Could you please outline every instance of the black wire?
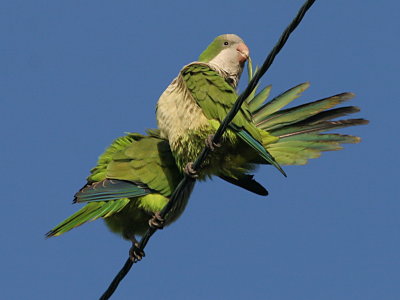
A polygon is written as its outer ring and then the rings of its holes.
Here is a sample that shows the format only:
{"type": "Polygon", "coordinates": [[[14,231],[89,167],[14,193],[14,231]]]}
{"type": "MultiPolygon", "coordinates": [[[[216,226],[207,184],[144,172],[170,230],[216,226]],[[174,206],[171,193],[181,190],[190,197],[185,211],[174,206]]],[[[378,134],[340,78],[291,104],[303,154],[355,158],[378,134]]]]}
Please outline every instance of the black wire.
{"type": "MultiPolygon", "coordinates": [[[[223,121],[218,129],[215,134],[213,140],[214,143],[218,143],[220,140],[227,127],[232,120],[240,109],[242,104],[255,88],[261,78],[266,72],[272,64],[275,58],[280,51],[283,47],[288,39],[290,35],[296,28],[299,25],[305,14],[315,1],[316,0],[309,0],[302,6],[297,15],[292,21],[282,34],[279,40],[267,57],[260,69],[256,72],[244,91],[238,98],[235,103],[235,104],[223,121]]],[[[194,170],[198,170],[206,157],[209,153],[210,149],[205,147],[193,166],[194,170]]]]}
{"type": "MultiPolygon", "coordinates": [[[[305,14],[314,3],[316,0],[308,0],[301,8],[296,16],[282,34],[279,40],[267,57],[260,69],[256,72],[243,93],[237,99],[233,107],[227,115],[214,135],[213,142],[217,144],[220,140],[227,127],[240,109],[242,104],[255,88],[261,78],[266,72],[272,64],[275,58],[285,44],[291,34],[296,28],[299,25],[305,14]]],[[[184,177],[174,191],[169,201],[160,213],[161,218],[164,218],[175,204],[180,198],[188,184],[194,181],[194,179],[186,175],[184,177]]],[[[115,277],[105,292],[99,299],[102,300],[106,300],[110,298],[122,280],[130,270],[135,262],[128,258],[123,267],[115,277]]],[[[211,150],[205,146],[193,165],[194,170],[199,171],[202,164],[211,150]]],[[[139,244],[138,248],[143,251],[151,237],[157,229],[150,226],[146,233],[142,238],[139,244]]]]}
{"type": "Polygon", "coordinates": [[[99,299],[100,300],[105,300],[109,299],[117,288],[119,284],[122,280],[127,274],[130,270],[134,262],[129,258],[128,258],[125,263],[121,270],[119,272],[114,278],[112,282],[110,284],[108,288],[104,293],[99,299]]]}

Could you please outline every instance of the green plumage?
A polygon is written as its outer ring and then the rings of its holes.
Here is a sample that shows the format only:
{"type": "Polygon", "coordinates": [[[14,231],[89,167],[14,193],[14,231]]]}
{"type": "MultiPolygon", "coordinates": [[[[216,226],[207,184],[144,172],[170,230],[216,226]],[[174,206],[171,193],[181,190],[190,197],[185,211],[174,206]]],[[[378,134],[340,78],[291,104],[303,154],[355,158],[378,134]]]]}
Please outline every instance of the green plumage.
{"type": "MultiPolygon", "coordinates": [[[[181,144],[178,149],[174,149],[177,162],[180,167],[184,167],[187,162],[192,161],[197,157],[204,145],[204,139],[209,135],[214,133],[229,112],[233,106],[238,96],[234,88],[216,71],[206,64],[202,63],[193,63],[183,68],[180,73],[183,83],[183,90],[187,90],[187,96],[194,100],[189,99],[186,101],[195,101],[204,115],[209,121],[208,125],[203,128],[196,131],[187,130],[185,137],[181,140],[181,144]],[[194,148],[193,154],[188,158],[188,148],[194,148]]],[[[211,154],[214,158],[209,160],[208,165],[214,165],[208,168],[208,173],[219,175],[225,175],[237,177],[239,173],[245,172],[254,169],[253,163],[266,163],[274,165],[284,174],[280,166],[276,163],[274,159],[262,145],[262,137],[259,129],[253,124],[250,109],[245,102],[235,117],[230,124],[229,128],[223,136],[224,142],[224,148],[211,154]]],[[[267,95],[266,89],[261,96],[267,95]]],[[[256,99],[254,103],[260,100],[256,99]]]]}
{"type": "MultiPolygon", "coordinates": [[[[281,94],[270,101],[265,101],[272,87],[268,86],[258,93],[255,88],[243,104],[223,135],[220,148],[216,148],[206,159],[199,174],[199,180],[214,175],[227,178],[241,187],[241,178],[249,179],[249,174],[258,164],[272,164],[285,175],[280,165],[305,164],[309,159],[319,157],[322,152],[342,149],[342,143],[358,143],[360,138],[344,135],[322,133],[340,128],[369,123],[362,119],[335,120],[343,116],[358,112],[358,108],[353,106],[337,108],[333,108],[354,96],[349,92],[290,108],[284,108],[309,87],[309,83],[303,83],[281,94]]],[[[248,48],[237,35],[223,35],[216,38],[200,56],[199,61],[185,66],[160,97],[157,106],[157,119],[162,138],[168,139],[179,170],[186,168],[189,162],[194,162],[204,147],[205,139],[214,134],[234,105],[238,97],[235,89],[242,71],[248,48]]],[[[248,70],[250,79],[254,73],[249,59],[248,70]]],[[[251,190],[251,181],[246,189],[251,190]]]]}
{"type": "Polygon", "coordinates": [[[339,104],[354,97],[353,93],[344,93],[316,101],[297,106],[287,109],[282,109],[309,87],[309,83],[303,83],[283,93],[270,101],[263,104],[258,100],[258,105],[251,106],[251,112],[256,126],[264,131],[268,135],[276,137],[275,140],[266,140],[263,144],[280,165],[302,165],[307,163],[308,159],[320,157],[322,151],[333,151],[342,149],[341,144],[350,143],[358,143],[361,138],[353,136],[329,133],[323,134],[322,132],[329,131],[350,126],[368,124],[368,121],[363,119],[355,119],[335,120],[335,119],[360,111],[357,107],[351,106],[336,108],[332,108],[339,104]]]}
{"type": "MultiPolygon", "coordinates": [[[[161,211],[168,202],[171,195],[183,177],[182,172],[187,163],[195,161],[204,146],[205,139],[216,131],[237,100],[236,88],[244,63],[248,56],[248,49],[241,39],[233,34],[217,37],[201,55],[199,61],[185,66],[160,98],[157,107],[157,119],[160,130],[149,131],[149,135],[132,133],[115,140],[99,158],[97,166],[92,169],[85,186],[75,194],[74,203],[85,203],[81,209],[48,232],[47,237],[60,235],[87,222],[103,218],[110,229],[135,243],[135,236],[144,234],[148,227],[148,221],[157,212],[161,211]]],[[[285,175],[280,165],[304,165],[309,159],[319,157],[322,152],[340,150],[345,143],[359,143],[360,137],[325,132],[356,125],[368,124],[366,119],[336,119],[360,111],[356,106],[334,107],[353,97],[352,93],[344,93],[320,100],[289,108],[284,108],[309,87],[309,83],[303,83],[266,102],[271,90],[271,85],[256,93],[257,87],[242,106],[223,135],[221,148],[217,147],[204,162],[200,179],[213,175],[219,176],[228,182],[260,195],[268,195],[266,189],[249,174],[258,164],[272,164],[285,175]]],[[[186,188],[182,196],[166,217],[166,226],[176,220],[184,210],[194,185],[193,181],[186,188]]],[[[250,63],[248,77],[252,77],[252,67],[250,63]]],[[[130,253],[132,259],[139,259],[134,254],[130,253]]]]}
{"type": "MultiPolygon", "coordinates": [[[[218,73],[209,66],[205,64],[198,64],[194,63],[189,65],[181,70],[181,74],[184,80],[186,86],[191,95],[202,110],[204,114],[208,119],[212,119],[221,122],[227,115],[234,104],[238,96],[233,87],[218,73]]],[[[246,130],[256,141],[260,142],[261,137],[259,131],[252,122],[252,117],[247,103],[244,103],[239,111],[230,124],[237,130],[246,130]]]]}
{"type": "MultiPolygon", "coordinates": [[[[223,135],[221,148],[214,150],[204,163],[199,178],[215,175],[237,179],[243,174],[248,175],[258,164],[271,164],[284,173],[280,165],[305,164],[308,159],[317,157],[324,151],[340,150],[343,143],[357,143],[360,138],[335,134],[325,136],[323,132],[354,125],[366,124],[368,121],[361,119],[334,120],[343,116],[357,112],[359,108],[351,107],[333,108],[354,96],[350,93],[345,93],[309,103],[285,109],[288,104],[297,98],[309,87],[309,83],[303,83],[285,92],[268,102],[264,102],[270,93],[270,85],[257,94],[255,89],[242,106],[223,135]]],[[[183,169],[190,162],[195,161],[204,146],[204,140],[215,132],[232,108],[238,97],[235,90],[243,67],[243,54],[247,48],[239,37],[232,35],[223,35],[216,38],[200,56],[199,61],[184,66],[178,76],[160,97],[157,107],[157,120],[162,136],[168,139],[179,169],[183,169]]],[[[253,72],[251,62],[249,59],[248,71],[251,79],[253,72]]]]}
{"type": "MultiPolygon", "coordinates": [[[[111,230],[122,235],[124,238],[133,240],[135,235],[142,235],[148,227],[147,221],[152,217],[153,213],[160,211],[168,201],[170,196],[182,177],[176,166],[167,141],[159,138],[154,130],[149,136],[133,133],[115,140],[99,158],[97,166],[91,170],[91,175],[87,178],[87,183],[75,196],[74,203],[88,203],[77,212],[47,233],[47,237],[60,235],[84,223],[103,217],[111,230]]],[[[188,187],[183,198],[170,213],[167,220],[168,224],[177,219],[184,209],[193,186],[188,187]]]]}
{"type": "MultiPolygon", "coordinates": [[[[200,56],[198,61],[183,67],[178,76],[162,94],[157,105],[157,120],[162,137],[168,139],[177,164],[180,169],[184,169],[189,162],[194,162],[204,147],[204,142],[215,132],[232,108],[238,96],[235,89],[241,74],[245,61],[248,56],[248,48],[237,35],[228,34],[217,37],[200,56]]],[[[199,175],[199,180],[214,175],[230,178],[231,182],[245,178],[249,178],[247,173],[255,168],[256,164],[272,164],[284,173],[282,169],[262,144],[263,140],[263,133],[253,124],[249,106],[245,103],[240,109],[223,135],[222,140],[222,147],[217,149],[207,158],[199,175]]],[[[256,105],[259,100],[255,99],[252,105],[256,105]]],[[[266,89],[261,96],[268,94],[266,89]]]]}

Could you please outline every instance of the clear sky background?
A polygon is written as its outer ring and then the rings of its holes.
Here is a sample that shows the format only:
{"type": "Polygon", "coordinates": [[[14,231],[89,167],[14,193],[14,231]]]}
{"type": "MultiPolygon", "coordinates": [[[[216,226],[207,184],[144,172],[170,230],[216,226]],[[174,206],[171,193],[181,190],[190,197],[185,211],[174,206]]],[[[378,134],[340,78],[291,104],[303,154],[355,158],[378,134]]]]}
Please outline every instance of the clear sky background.
{"type": "MultiPolygon", "coordinates": [[[[371,125],[345,129],[340,132],[362,136],[362,144],[348,145],[344,151],[327,153],[305,166],[285,167],[289,178],[284,178],[272,167],[258,169],[257,178],[271,191],[268,197],[256,196],[219,180],[198,184],[181,219],[171,226],[153,236],[146,250],[146,259],[134,266],[112,299],[261,299],[295,300],[400,299],[399,182],[399,103],[400,3],[396,1],[337,0],[316,2],[262,81],[262,85],[273,84],[272,96],[302,82],[311,81],[311,88],[294,102],[298,104],[347,91],[355,92],[358,96],[349,103],[363,108],[356,116],[370,119],[371,125]]],[[[221,33],[237,33],[247,42],[255,63],[261,63],[302,4],[304,0],[258,1],[107,1],[0,1],[0,85],[1,181],[2,191],[0,266],[1,299],[96,299],[102,294],[127,257],[130,244],[108,231],[101,220],[87,224],[60,237],[44,240],[44,233],[78,209],[79,205],[71,205],[73,195],[84,183],[98,156],[113,139],[128,131],[141,132],[156,125],[154,112],[157,99],[183,65],[195,60],[213,38],[221,33]]]]}

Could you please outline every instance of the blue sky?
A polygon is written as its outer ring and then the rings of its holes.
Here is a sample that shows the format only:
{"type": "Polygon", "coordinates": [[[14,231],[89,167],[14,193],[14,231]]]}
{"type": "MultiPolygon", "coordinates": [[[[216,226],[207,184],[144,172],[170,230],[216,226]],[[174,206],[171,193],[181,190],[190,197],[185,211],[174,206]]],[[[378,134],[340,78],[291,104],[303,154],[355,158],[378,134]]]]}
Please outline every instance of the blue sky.
{"type": "MultiPolygon", "coordinates": [[[[273,85],[272,96],[302,82],[310,80],[311,86],[296,103],[302,103],[347,91],[355,92],[357,97],[349,103],[363,108],[357,116],[369,119],[371,124],[340,131],[361,136],[362,144],[348,145],[344,151],[328,153],[304,166],[285,167],[289,177],[285,178],[272,168],[264,167],[257,172],[257,179],[268,187],[270,195],[265,198],[248,193],[219,180],[198,184],[181,219],[152,238],[146,250],[147,257],[134,267],[114,295],[113,299],[326,299],[399,299],[400,262],[398,166],[399,95],[398,91],[400,36],[399,3],[395,2],[338,1],[317,1],[261,82],[273,85]]],[[[247,42],[255,63],[261,63],[304,1],[204,1],[197,3],[186,1],[147,3],[134,1],[13,1],[0,2],[0,97],[2,112],[0,131],[3,141],[1,149],[2,214],[1,263],[2,299],[97,299],[106,288],[127,257],[129,244],[107,230],[102,221],[91,222],[58,238],[44,240],[44,233],[79,207],[71,204],[73,195],[83,184],[97,157],[112,140],[127,131],[140,132],[155,126],[155,106],[157,99],[182,66],[194,60],[214,37],[223,33],[237,33],[247,42]]]]}

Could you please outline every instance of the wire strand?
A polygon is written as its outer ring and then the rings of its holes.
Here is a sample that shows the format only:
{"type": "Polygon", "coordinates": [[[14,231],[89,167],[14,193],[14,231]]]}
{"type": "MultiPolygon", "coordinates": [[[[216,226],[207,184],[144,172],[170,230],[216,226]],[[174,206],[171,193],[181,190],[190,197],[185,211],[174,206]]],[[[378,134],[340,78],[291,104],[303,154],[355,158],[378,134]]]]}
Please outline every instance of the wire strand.
{"type": "MultiPolygon", "coordinates": [[[[282,34],[276,44],[267,57],[260,69],[256,72],[244,91],[237,99],[234,105],[221,124],[214,136],[213,141],[214,143],[218,143],[230,123],[240,109],[242,104],[255,88],[261,78],[267,71],[272,64],[275,58],[287,41],[290,35],[297,27],[301,22],[305,14],[314,3],[316,0],[308,0],[299,10],[296,16],[282,34]]],[[[189,176],[185,175],[172,194],[169,201],[160,213],[161,218],[165,217],[178,200],[183,194],[186,187],[195,180],[189,176]]],[[[124,265],[99,300],[106,300],[110,298],[117,288],[119,284],[129,271],[135,262],[128,258],[124,265]]],[[[196,171],[200,171],[203,162],[209,154],[210,150],[208,147],[204,147],[202,151],[194,163],[192,168],[196,171]]],[[[138,248],[143,251],[151,237],[157,229],[150,226],[146,233],[142,238],[139,244],[138,248]]]]}

